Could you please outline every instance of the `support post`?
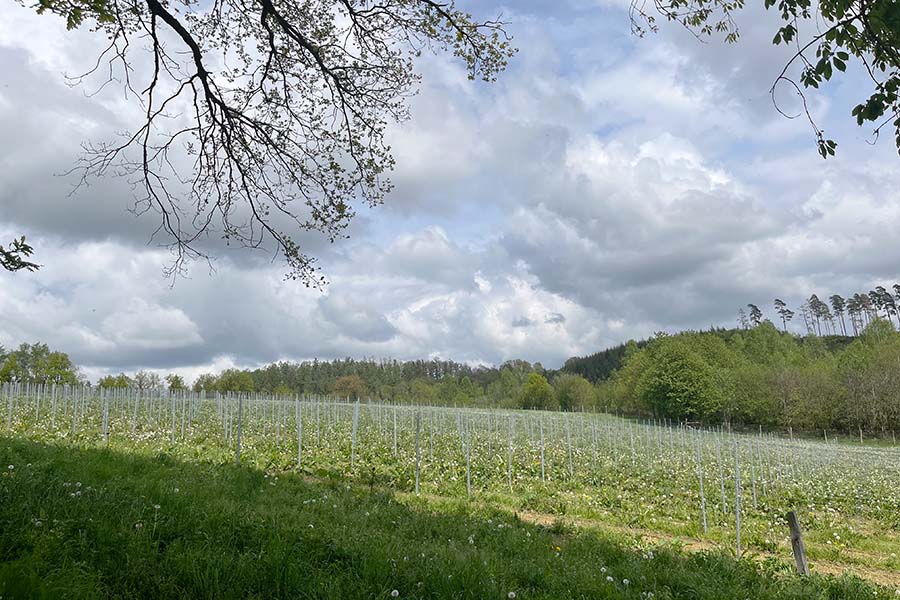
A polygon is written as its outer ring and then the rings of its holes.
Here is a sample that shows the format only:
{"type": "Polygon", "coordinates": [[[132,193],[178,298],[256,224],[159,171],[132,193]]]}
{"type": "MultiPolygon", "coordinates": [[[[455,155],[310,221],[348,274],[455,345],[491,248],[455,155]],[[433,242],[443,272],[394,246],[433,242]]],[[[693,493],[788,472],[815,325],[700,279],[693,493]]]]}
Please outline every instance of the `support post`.
{"type": "Polygon", "coordinates": [[[809,568],[805,551],[804,543],[802,537],[802,533],[797,515],[794,511],[789,511],[786,517],[789,525],[792,548],[797,570],[800,575],[805,576],[809,576],[809,568]]]}

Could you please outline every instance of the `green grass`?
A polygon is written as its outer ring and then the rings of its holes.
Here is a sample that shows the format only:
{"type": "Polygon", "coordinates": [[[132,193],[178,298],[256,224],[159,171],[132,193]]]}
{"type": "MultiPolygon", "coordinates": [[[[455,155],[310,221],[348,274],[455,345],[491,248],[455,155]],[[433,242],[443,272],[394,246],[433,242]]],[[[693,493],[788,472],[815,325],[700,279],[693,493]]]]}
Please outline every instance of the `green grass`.
{"type": "Polygon", "coordinates": [[[0,598],[389,598],[395,589],[401,598],[503,599],[512,591],[519,598],[674,598],[835,599],[887,597],[895,593],[851,577],[796,577],[785,562],[737,560],[722,551],[683,553],[672,547],[640,547],[631,537],[558,525],[544,527],[523,522],[510,512],[460,498],[426,499],[406,493],[397,495],[336,476],[311,477],[247,466],[236,467],[227,459],[189,458],[137,447],[124,452],[0,436],[0,598]]]}

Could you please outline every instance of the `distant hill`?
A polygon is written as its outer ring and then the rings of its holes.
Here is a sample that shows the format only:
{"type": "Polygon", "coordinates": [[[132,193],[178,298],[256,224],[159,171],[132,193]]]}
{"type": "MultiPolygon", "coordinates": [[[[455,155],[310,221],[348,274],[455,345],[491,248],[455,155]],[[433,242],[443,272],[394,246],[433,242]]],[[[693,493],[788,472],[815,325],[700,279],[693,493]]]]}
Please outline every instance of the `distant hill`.
{"type": "MultiPolygon", "coordinates": [[[[626,344],[619,345],[584,357],[573,357],[568,359],[561,368],[562,372],[580,375],[595,383],[607,379],[613,372],[621,367],[626,355],[626,344]]],[[[647,344],[649,340],[642,340],[636,343],[639,348],[647,344]]]]}

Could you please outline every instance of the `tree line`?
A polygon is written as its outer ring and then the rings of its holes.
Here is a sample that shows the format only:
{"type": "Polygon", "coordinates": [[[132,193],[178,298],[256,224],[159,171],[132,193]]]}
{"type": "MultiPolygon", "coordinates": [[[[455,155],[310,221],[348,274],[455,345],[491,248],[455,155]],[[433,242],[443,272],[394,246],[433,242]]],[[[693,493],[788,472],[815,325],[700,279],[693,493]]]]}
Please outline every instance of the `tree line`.
{"type": "Polygon", "coordinates": [[[45,344],[39,343],[32,344],[24,343],[14,350],[9,350],[0,345],[0,382],[13,382],[66,385],[74,385],[84,381],[77,367],[66,353],[52,350],[45,344]]]}
{"type": "MultiPolygon", "coordinates": [[[[846,298],[838,294],[830,295],[824,302],[814,293],[798,307],[807,335],[831,335],[858,336],[874,319],[883,318],[900,327],[900,284],[894,283],[890,289],[880,285],[867,292],[858,292],[846,298]]],[[[764,319],[762,310],[755,304],[749,303],[746,312],[742,307],[738,313],[738,322],[743,330],[759,325],[764,319]]],[[[776,298],[772,304],[784,331],[788,331],[788,324],[796,317],[796,312],[788,307],[782,299],[776,298]]]]}
{"type": "MultiPolygon", "coordinates": [[[[227,369],[219,373],[203,373],[189,385],[182,376],[172,373],[164,376],[152,371],[141,370],[131,374],[122,373],[103,376],[95,384],[102,388],[130,388],[174,392],[190,389],[196,392],[227,393],[300,394],[415,404],[573,410],[597,409],[597,388],[581,375],[544,369],[541,364],[520,360],[509,360],[498,367],[476,366],[445,360],[356,360],[347,358],[329,361],[279,362],[255,369],[227,369]]],[[[16,351],[9,351],[0,346],[0,382],[72,385],[89,383],[66,353],[50,350],[46,343],[22,344],[16,351]]]]}
{"type": "MultiPolygon", "coordinates": [[[[831,312],[831,321],[820,314],[823,335],[793,335],[752,311],[747,328],[689,331],[671,335],[660,333],[649,340],[635,341],[587,357],[570,359],[560,371],[547,370],[539,363],[511,359],[497,367],[472,365],[442,360],[351,360],[279,362],[255,369],[232,369],[200,375],[190,385],[178,374],[163,375],[149,371],[105,376],[97,381],[98,386],[179,391],[327,395],[343,398],[419,404],[567,410],[597,410],[678,420],[812,430],[855,431],[884,434],[900,428],[900,335],[883,308],[873,302],[871,312],[861,315],[863,323],[854,336],[830,335],[829,331],[840,331],[840,311],[831,312]],[[598,380],[591,382],[585,375],[599,374],[598,380]]],[[[70,385],[87,382],[69,356],[36,342],[11,351],[0,347],[0,381],[70,385]]]]}
{"type": "Polygon", "coordinates": [[[779,330],[769,321],[761,321],[755,326],[737,330],[681,333],[676,335],[658,334],[643,349],[630,342],[622,367],[600,385],[600,403],[605,409],[670,419],[813,430],[832,430],[886,434],[900,428],[900,334],[886,318],[873,316],[855,338],[811,335],[802,338],[779,330]]]}
{"type": "Polygon", "coordinates": [[[331,361],[278,362],[253,370],[228,369],[219,374],[206,374],[199,376],[193,385],[194,391],[231,391],[294,394],[330,395],[352,399],[370,399],[411,404],[576,410],[588,410],[597,408],[597,388],[581,375],[547,370],[540,364],[517,359],[505,362],[498,367],[480,365],[476,366],[444,360],[356,360],[347,358],[331,361]]]}

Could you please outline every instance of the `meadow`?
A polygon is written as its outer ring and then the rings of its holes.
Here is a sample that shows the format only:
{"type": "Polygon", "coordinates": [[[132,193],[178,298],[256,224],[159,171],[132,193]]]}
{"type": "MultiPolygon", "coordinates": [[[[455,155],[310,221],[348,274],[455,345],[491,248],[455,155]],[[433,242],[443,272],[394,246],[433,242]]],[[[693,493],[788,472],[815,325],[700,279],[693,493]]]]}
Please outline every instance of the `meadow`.
{"type": "Polygon", "coordinates": [[[584,598],[839,598],[900,597],[900,451],[893,446],[801,439],[768,433],[740,434],[662,422],[640,422],[599,414],[483,410],[363,403],[317,398],[149,393],[140,391],[5,386],[0,392],[6,411],[6,431],[0,441],[0,597],[372,598],[584,598]],[[785,512],[795,510],[803,527],[813,576],[794,575],[785,512]]]}

